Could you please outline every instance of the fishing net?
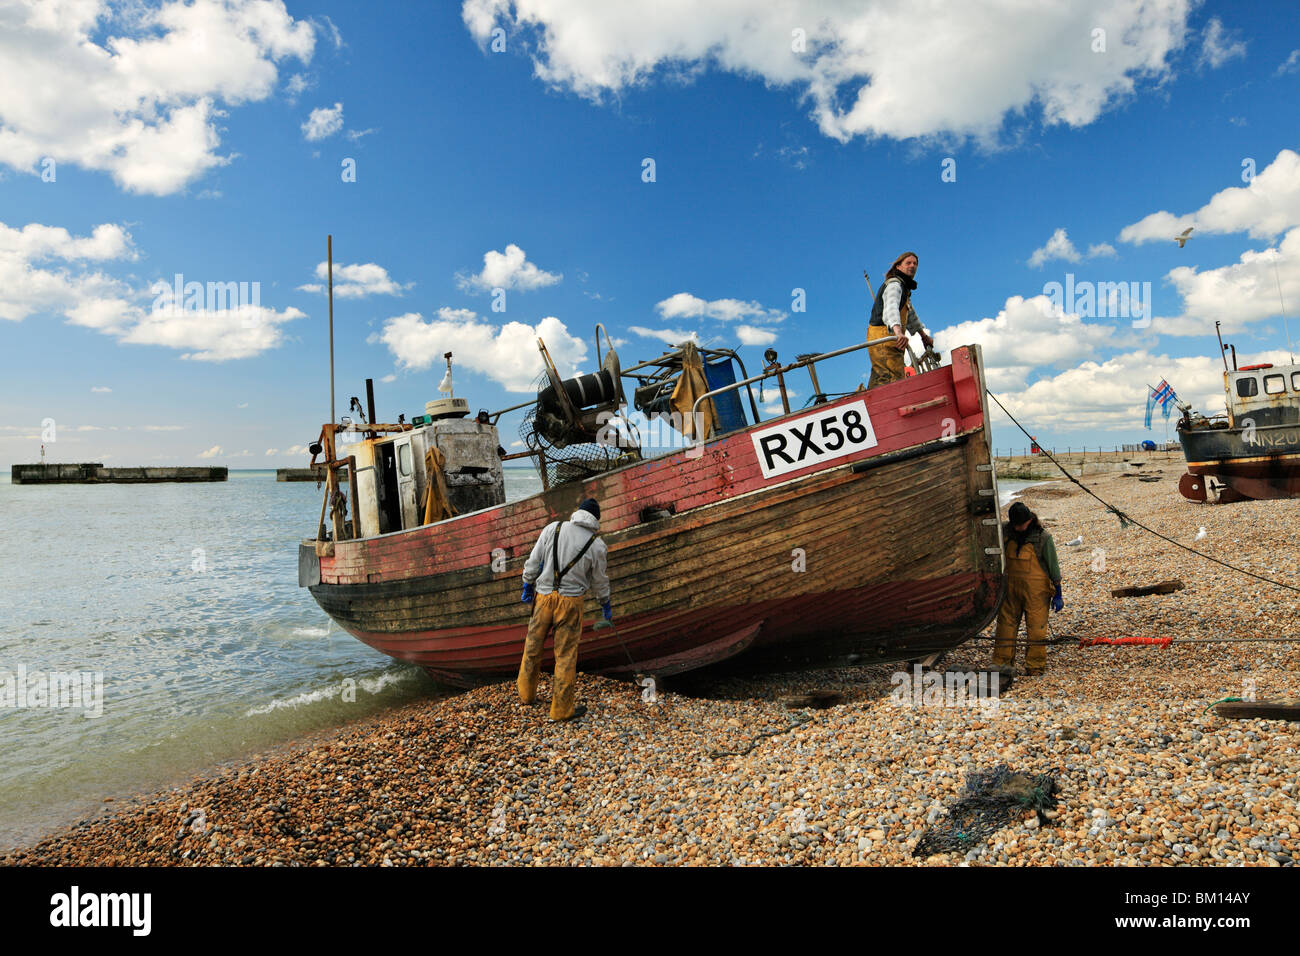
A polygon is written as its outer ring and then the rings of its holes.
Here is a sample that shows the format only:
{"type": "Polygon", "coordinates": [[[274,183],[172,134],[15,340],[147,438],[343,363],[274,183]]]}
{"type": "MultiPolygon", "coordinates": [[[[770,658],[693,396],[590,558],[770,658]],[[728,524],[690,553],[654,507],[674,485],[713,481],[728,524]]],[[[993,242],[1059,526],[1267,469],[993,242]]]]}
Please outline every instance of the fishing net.
{"type": "MultiPolygon", "coordinates": [[[[574,442],[558,446],[545,436],[547,429],[553,436],[557,430],[556,422],[548,422],[545,429],[537,420],[540,404],[535,402],[527,408],[519,428],[519,437],[530,451],[541,453],[534,458],[540,470],[544,470],[547,486],[551,487],[568,482],[582,481],[636,459],[613,444],[607,445],[594,442],[574,442]]],[[[536,380],[539,391],[549,383],[544,373],[536,380]]]]}
{"type": "Polygon", "coordinates": [[[940,853],[965,853],[976,846],[981,845],[996,831],[1022,818],[1028,810],[1036,810],[1041,824],[1049,821],[1043,813],[1056,807],[1056,779],[1050,775],[1031,776],[1013,771],[1005,765],[999,765],[988,771],[975,771],[969,774],[962,794],[949,809],[948,816],[936,822],[925,832],[913,851],[914,857],[925,857],[940,853]]]}

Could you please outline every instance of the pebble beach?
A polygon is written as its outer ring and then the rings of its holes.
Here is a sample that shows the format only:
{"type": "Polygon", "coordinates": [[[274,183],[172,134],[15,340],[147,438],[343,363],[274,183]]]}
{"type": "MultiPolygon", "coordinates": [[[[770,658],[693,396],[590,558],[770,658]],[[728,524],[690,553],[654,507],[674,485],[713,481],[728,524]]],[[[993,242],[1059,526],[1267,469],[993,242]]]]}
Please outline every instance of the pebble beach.
{"type": "MultiPolygon", "coordinates": [[[[445,698],[407,703],[325,735],[195,779],[189,786],[112,802],[107,812],[0,857],[2,865],[384,865],[940,865],[1291,866],[1300,856],[1300,722],[1219,718],[1210,705],[1225,698],[1300,699],[1296,643],[1194,643],[1213,639],[1300,638],[1300,595],[1215,565],[1120,521],[1077,487],[1062,480],[1032,487],[1020,495],[1057,539],[1067,607],[1053,617],[1046,675],[1020,676],[995,700],[964,706],[900,706],[892,696],[896,663],[789,674],[670,681],[652,703],[631,683],[581,675],[577,694],[590,711],[579,721],[555,725],[547,719],[548,683],[535,706],[521,706],[510,681],[445,698]],[[1057,803],[1047,816],[1027,811],[963,852],[917,855],[916,846],[928,829],[942,823],[971,773],[998,766],[1055,779],[1057,803]],[[1170,594],[1115,599],[1110,590],[1173,579],[1186,586],[1170,594]],[[1080,646],[1079,638],[1173,638],[1173,645],[1080,646]],[[798,706],[788,697],[812,691],[835,693],[839,701],[821,709],[798,706]]],[[[1086,478],[1097,494],[1176,542],[1300,588],[1300,500],[1196,506],[1177,495],[1178,464],[1152,463],[1139,472],[1086,478]]],[[[992,627],[947,656],[942,666],[962,672],[988,667],[992,627]]]]}

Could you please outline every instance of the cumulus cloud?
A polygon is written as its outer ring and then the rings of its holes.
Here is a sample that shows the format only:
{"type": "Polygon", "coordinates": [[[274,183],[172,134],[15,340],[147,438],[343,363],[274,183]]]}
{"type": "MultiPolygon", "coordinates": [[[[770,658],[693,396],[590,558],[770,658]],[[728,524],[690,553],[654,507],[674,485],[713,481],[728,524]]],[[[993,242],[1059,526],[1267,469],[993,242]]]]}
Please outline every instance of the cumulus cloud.
{"type": "Polygon", "coordinates": [[[401,368],[421,370],[443,361],[443,353],[453,351],[455,366],[481,373],[513,392],[530,392],[544,365],[536,343],[539,337],[545,341],[548,351],[561,374],[567,377],[579,372],[587,357],[587,348],[582,340],[570,334],[562,321],[553,316],[543,318],[535,325],[513,321],[497,327],[470,310],[443,307],[428,322],[417,312],[389,318],[376,338],[388,347],[401,368]]]}
{"type": "Polygon", "coordinates": [[[322,140],[338,132],[343,126],[343,110],[341,102],[336,102],[332,108],[326,107],[317,108],[312,111],[307,119],[301,126],[302,133],[307,140],[314,142],[322,140]]]}
{"type": "Polygon", "coordinates": [[[1214,195],[1208,203],[1195,212],[1177,215],[1162,210],[1124,228],[1119,237],[1123,242],[1138,243],[1156,240],[1170,241],[1190,225],[1202,233],[1223,233],[1247,232],[1252,238],[1267,239],[1300,224],[1300,154],[1284,148],[1270,164],[1258,172],[1246,186],[1226,188],[1214,195]]]}
{"type": "Polygon", "coordinates": [[[212,459],[225,454],[221,445],[214,445],[208,449],[197,454],[197,457],[203,459],[212,459]]]}
{"type": "Polygon", "coordinates": [[[727,0],[660,0],[652,17],[637,5],[592,0],[464,0],[461,17],[474,38],[485,48],[498,25],[527,39],[513,48],[531,50],[535,75],[544,83],[599,101],[662,76],[689,77],[713,68],[800,93],[822,133],[841,142],[859,136],[905,139],[943,134],[995,140],[1007,117],[1035,113],[1047,124],[1088,125],[1107,109],[1134,94],[1140,80],[1158,81],[1169,75],[1168,56],[1185,45],[1190,0],[1098,0],[1092,3],[1039,5],[1029,17],[1019,0],[945,5],[941,16],[924,15],[908,0],[796,0],[756,5],[727,0]],[[1105,52],[1094,52],[1097,27],[1105,27],[1105,52]]]}
{"type": "Polygon", "coordinates": [[[774,343],[777,337],[776,333],[770,330],[758,328],[750,325],[742,324],[737,327],[737,334],[741,345],[764,346],[774,343]]]}
{"type": "MultiPolygon", "coordinates": [[[[1033,422],[1036,429],[1063,432],[1124,431],[1131,434],[1142,431],[1148,386],[1165,378],[1174,388],[1180,399],[1207,415],[1224,411],[1223,364],[1214,354],[1176,357],[1139,350],[1100,361],[1085,361],[1078,366],[1038,380],[1028,386],[1001,392],[999,397],[1022,422],[1033,422]]],[[[1005,442],[1022,443],[1022,435],[994,405],[994,444],[1005,442]]],[[[1287,362],[1286,353],[1266,354],[1260,361],[1287,362]]]]}
{"type": "Polygon", "coordinates": [[[1245,43],[1231,38],[1220,20],[1216,17],[1209,21],[1202,34],[1202,48],[1199,63],[1216,69],[1233,58],[1243,58],[1247,55],[1245,43]]]}
{"type": "Polygon", "coordinates": [[[488,290],[499,288],[526,291],[557,284],[563,279],[562,274],[546,272],[527,260],[524,250],[514,244],[508,244],[503,253],[491,250],[484,254],[484,266],[481,272],[474,276],[456,275],[459,288],[466,289],[488,290]]]}
{"type": "Polygon", "coordinates": [[[173,194],[211,168],[230,161],[218,153],[220,108],[266,99],[276,86],[279,63],[289,59],[309,62],[316,38],[312,25],[289,16],[282,0],[174,0],[155,6],[138,3],[111,5],[105,0],[48,0],[32,4],[5,0],[0,5],[0,61],[6,65],[0,76],[0,163],[22,171],[37,172],[46,158],[108,173],[120,187],[132,192],[156,195],[173,194]]]}
{"type": "Polygon", "coordinates": [[[76,237],[63,228],[33,223],[18,229],[0,222],[0,319],[19,321],[35,313],[56,313],[65,315],[70,321],[95,328],[115,327],[130,318],[138,308],[129,301],[133,293],[125,283],[90,267],[89,263],[135,259],[136,255],[130,236],[119,226],[110,223],[96,226],[90,236],[76,237]]]}
{"type": "Polygon", "coordinates": [[[1008,297],[1002,310],[994,317],[964,322],[935,332],[934,336],[938,349],[947,352],[960,345],[977,344],[982,345],[988,383],[991,388],[1006,388],[1021,383],[1037,367],[1073,364],[1096,355],[1100,348],[1122,344],[1112,327],[1086,323],[1076,314],[1065,312],[1045,294],[1026,299],[1020,296],[1008,297]]]}
{"type": "Polygon", "coordinates": [[[161,345],[186,351],[181,357],[213,361],[250,357],[282,342],[281,324],[305,316],[294,307],[281,311],[251,303],[234,303],[235,307],[188,310],[172,300],[172,285],[163,281],[145,289],[90,268],[88,262],[131,261],[138,257],[130,237],[119,225],[101,224],[87,237],[78,237],[61,228],[32,223],[18,230],[0,222],[0,318],[20,321],[34,314],[61,314],[70,322],[108,334],[125,343],[161,345]],[[152,297],[155,308],[146,310],[145,303],[152,297]]]}
{"type": "Polygon", "coordinates": [[[1281,76],[1289,73],[1300,72],[1300,49],[1296,49],[1291,51],[1286,60],[1280,64],[1275,72],[1275,76],[1281,76]]]}
{"type": "MultiPolygon", "coordinates": [[[[404,290],[412,287],[414,283],[401,284],[392,279],[385,268],[374,263],[356,264],[335,263],[334,268],[334,293],[337,298],[358,298],[378,294],[400,296],[404,290]]],[[[311,283],[297,287],[300,291],[322,293],[327,291],[328,283],[311,283]]],[[[317,279],[327,280],[329,276],[329,264],[323,260],[314,268],[317,279]]]]}
{"type": "Polygon", "coordinates": [[[1182,314],[1176,317],[1155,317],[1152,328],[1159,333],[1175,335],[1213,334],[1216,320],[1221,321],[1224,333],[1238,331],[1250,323],[1281,315],[1283,302],[1290,303],[1300,302],[1300,226],[1288,232],[1278,246],[1260,251],[1245,250],[1236,262],[1221,267],[1199,271],[1193,266],[1178,267],[1170,271],[1166,277],[1182,297],[1182,314]]]}
{"type": "Polygon", "coordinates": [[[218,362],[252,357],[281,344],[284,337],[280,325],[305,316],[300,310],[291,307],[281,311],[249,304],[230,309],[164,310],[143,313],[134,324],[119,333],[119,340],[127,344],[158,345],[181,350],[181,359],[218,362]]]}
{"type": "Polygon", "coordinates": [[[698,333],[694,330],[686,330],[667,328],[655,329],[639,326],[630,326],[629,331],[634,334],[646,338],[656,339],[670,345],[676,345],[689,341],[699,345],[700,339],[698,333]]]}
{"type": "Polygon", "coordinates": [[[1047,261],[1062,260],[1070,262],[1078,262],[1086,258],[1112,257],[1116,255],[1115,248],[1106,242],[1091,245],[1086,255],[1080,254],[1068,236],[1067,231],[1063,228],[1058,228],[1044,245],[1034,251],[1028,261],[1028,265],[1035,268],[1041,268],[1047,261]]]}
{"type": "Polygon", "coordinates": [[[710,318],[722,321],[745,319],[767,322],[780,322],[786,317],[784,312],[767,309],[757,302],[725,298],[709,301],[685,292],[680,292],[656,304],[655,308],[663,319],[668,320],[687,318],[710,318]]]}

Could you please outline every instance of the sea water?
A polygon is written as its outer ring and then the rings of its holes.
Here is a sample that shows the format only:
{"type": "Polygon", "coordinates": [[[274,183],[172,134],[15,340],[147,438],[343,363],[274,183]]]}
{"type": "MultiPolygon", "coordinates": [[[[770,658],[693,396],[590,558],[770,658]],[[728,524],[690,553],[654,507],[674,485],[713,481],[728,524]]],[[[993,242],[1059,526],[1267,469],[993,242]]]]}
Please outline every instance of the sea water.
{"type": "MultiPolygon", "coordinates": [[[[104,800],[178,784],[205,770],[404,702],[449,693],[417,668],[390,660],[339,629],[297,583],[298,543],[313,533],[322,497],[314,482],[277,483],[273,471],[233,471],[225,483],[118,485],[15,485],[0,471],[0,837],[0,849],[26,844],[61,824],[104,810],[104,800]],[[59,694],[50,692],[50,674],[75,676],[79,693],[57,706],[59,694]],[[12,694],[20,671],[31,693],[12,694]]],[[[506,469],[507,499],[526,497],[542,488],[533,469],[506,469]]]]}

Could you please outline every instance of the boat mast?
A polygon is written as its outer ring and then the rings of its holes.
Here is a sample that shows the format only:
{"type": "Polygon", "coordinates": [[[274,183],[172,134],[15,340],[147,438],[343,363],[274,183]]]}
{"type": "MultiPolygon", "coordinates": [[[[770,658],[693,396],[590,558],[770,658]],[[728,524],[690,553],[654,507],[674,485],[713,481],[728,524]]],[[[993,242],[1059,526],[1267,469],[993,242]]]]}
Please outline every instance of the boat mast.
{"type": "Polygon", "coordinates": [[[335,391],[334,358],[333,302],[332,289],[332,234],[327,236],[328,299],[329,323],[329,349],[330,371],[330,424],[335,423],[335,391]]]}

